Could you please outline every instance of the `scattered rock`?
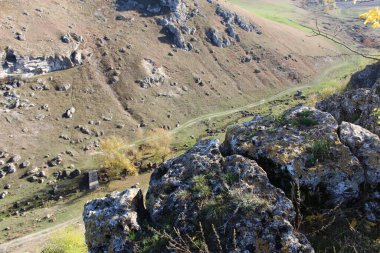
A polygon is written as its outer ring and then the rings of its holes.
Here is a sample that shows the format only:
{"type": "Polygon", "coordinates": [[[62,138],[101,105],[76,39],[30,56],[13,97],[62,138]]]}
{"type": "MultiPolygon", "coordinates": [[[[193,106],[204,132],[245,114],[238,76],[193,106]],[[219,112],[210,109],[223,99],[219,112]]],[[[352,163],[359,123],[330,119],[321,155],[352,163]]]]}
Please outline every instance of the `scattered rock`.
{"type": "Polygon", "coordinates": [[[56,86],[55,89],[58,91],[67,91],[71,88],[71,84],[69,83],[64,83],[66,84],[61,84],[56,86]]]}
{"type": "Polygon", "coordinates": [[[20,164],[20,168],[24,169],[30,166],[30,161],[25,161],[20,164]]]}
{"type": "Polygon", "coordinates": [[[57,155],[59,156],[57,156],[52,159],[48,161],[48,166],[52,167],[57,166],[61,164],[63,160],[61,156],[57,155]]]}
{"type": "Polygon", "coordinates": [[[64,117],[67,118],[72,118],[74,114],[76,111],[77,110],[73,107],[71,107],[71,108],[67,110],[64,114],[64,117]]]}
{"type": "Polygon", "coordinates": [[[5,171],[9,174],[15,173],[17,169],[16,168],[15,164],[11,163],[10,163],[6,165],[4,169],[5,169],[5,171]]]}
{"type": "Polygon", "coordinates": [[[19,155],[16,155],[12,156],[9,160],[10,163],[15,163],[21,160],[21,156],[19,155]]]}
{"type": "Polygon", "coordinates": [[[70,173],[69,176],[70,178],[74,178],[79,176],[80,174],[81,176],[81,171],[78,169],[76,169],[70,173]]]}
{"type": "Polygon", "coordinates": [[[9,194],[8,191],[3,191],[0,195],[0,199],[3,199],[9,194]]]}

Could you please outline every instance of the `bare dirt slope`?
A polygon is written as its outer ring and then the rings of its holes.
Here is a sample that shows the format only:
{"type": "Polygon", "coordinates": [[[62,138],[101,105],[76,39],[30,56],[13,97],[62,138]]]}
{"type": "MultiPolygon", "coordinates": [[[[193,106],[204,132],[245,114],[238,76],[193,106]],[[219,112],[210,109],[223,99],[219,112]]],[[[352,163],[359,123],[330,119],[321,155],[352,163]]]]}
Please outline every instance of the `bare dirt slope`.
{"type": "MultiPolygon", "coordinates": [[[[70,83],[74,89],[67,93],[41,92],[42,96],[35,94],[36,108],[47,102],[51,109],[51,121],[45,120],[28,127],[31,123],[31,119],[18,116],[19,126],[25,125],[29,129],[44,127],[45,131],[55,135],[48,138],[51,146],[62,132],[62,127],[71,124],[67,130],[71,131],[72,123],[85,124],[90,120],[95,120],[105,113],[120,114],[120,120],[127,127],[122,131],[124,135],[132,136],[138,125],[143,122],[150,127],[163,127],[172,128],[196,116],[236,106],[237,107],[274,93],[286,87],[310,80],[322,67],[328,65],[338,52],[334,45],[318,37],[308,37],[309,33],[295,28],[253,16],[246,12],[237,11],[259,27],[263,34],[238,30],[242,42],[233,43],[229,48],[217,48],[206,40],[206,32],[211,27],[215,27],[222,31],[221,18],[215,14],[215,4],[210,4],[206,1],[199,1],[200,15],[190,20],[188,25],[194,26],[197,30],[193,37],[193,50],[188,51],[172,48],[172,38],[164,33],[162,27],[156,24],[160,14],[148,16],[138,11],[121,9],[114,1],[40,1],[36,3],[21,1],[2,1],[0,18],[1,22],[0,31],[3,36],[0,46],[4,51],[8,46],[20,55],[27,56],[52,55],[56,54],[67,55],[78,45],[74,43],[62,43],[61,36],[72,32],[83,37],[84,41],[79,47],[85,51],[87,58],[82,67],[53,75],[57,77],[54,82],[48,80],[49,74],[40,78],[48,83],[70,83]],[[152,70],[158,68],[165,80],[144,89],[137,81],[152,76],[152,70]],[[73,98],[77,111],[73,120],[61,121],[61,115],[72,103],[73,98]],[[252,53],[259,57],[260,61],[241,62],[252,53]],[[25,40],[16,40],[17,32],[21,33],[25,40]],[[123,21],[116,20],[117,15],[123,15],[123,21]]],[[[14,127],[3,118],[4,136],[10,135],[14,127]]],[[[41,134],[30,141],[39,141],[41,134]]],[[[28,95],[29,87],[25,87],[24,94],[28,95]]],[[[8,142],[6,137],[1,143],[8,142]]],[[[12,143],[23,143],[18,140],[12,143]]]]}

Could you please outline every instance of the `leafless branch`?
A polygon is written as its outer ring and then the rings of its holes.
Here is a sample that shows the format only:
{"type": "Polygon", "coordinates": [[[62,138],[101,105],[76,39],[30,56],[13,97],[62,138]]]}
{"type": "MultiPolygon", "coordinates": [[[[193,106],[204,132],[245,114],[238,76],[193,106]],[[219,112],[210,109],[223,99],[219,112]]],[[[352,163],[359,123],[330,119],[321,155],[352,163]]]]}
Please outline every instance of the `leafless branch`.
{"type": "Polygon", "coordinates": [[[345,48],[351,52],[364,58],[378,61],[380,58],[379,56],[369,55],[363,53],[359,51],[352,48],[343,42],[339,41],[336,37],[320,30],[318,25],[318,21],[316,19],[316,28],[313,28],[303,25],[304,27],[310,29],[313,34],[311,35],[310,36],[310,37],[321,36],[345,48]]]}

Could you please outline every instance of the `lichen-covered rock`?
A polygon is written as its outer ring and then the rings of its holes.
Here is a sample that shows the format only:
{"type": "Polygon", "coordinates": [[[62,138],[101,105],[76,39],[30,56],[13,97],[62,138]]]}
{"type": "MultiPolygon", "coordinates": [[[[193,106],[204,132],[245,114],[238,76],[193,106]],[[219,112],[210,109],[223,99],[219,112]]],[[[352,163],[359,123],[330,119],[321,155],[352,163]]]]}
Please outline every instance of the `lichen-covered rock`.
{"type": "Polygon", "coordinates": [[[364,212],[367,220],[371,221],[372,222],[379,222],[380,220],[380,192],[377,191],[370,194],[369,194],[368,198],[364,204],[364,212]]]}
{"type": "Polygon", "coordinates": [[[378,122],[378,118],[374,114],[374,108],[380,108],[380,84],[375,86],[370,89],[364,89],[362,88],[354,90],[350,90],[345,92],[341,94],[335,94],[328,98],[322,101],[318,102],[316,107],[321,110],[332,114],[339,123],[343,121],[349,122],[363,127],[380,136],[380,125],[376,122],[378,122]]]}
{"type": "Polygon", "coordinates": [[[140,189],[136,188],[132,188],[120,193],[119,192],[115,192],[103,198],[92,200],[85,205],[83,215],[83,219],[86,231],[85,236],[86,242],[90,253],[106,252],[111,253],[137,252],[134,243],[129,238],[132,232],[133,231],[137,231],[141,230],[138,220],[144,213],[143,195],[140,189]]]}
{"type": "Polygon", "coordinates": [[[340,138],[343,143],[348,146],[355,156],[358,158],[365,170],[366,183],[376,188],[380,183],[380,138],[376,135],[365,129],[359,126],[346,122],[341,122],[339,134],[340,138]]]}
{"type": "Polygon", "coordinates": [[[219,150],[219,140],[207,140],[199,143],[184,154],[163,164],[152,175],[147,196],[147,208],[151,218],[156,226],[164,226],[168,224],[178,229],[184,235],[193,236],[200,232],[200,223],[205,231],[205,236],[211,252],[217,251],[215,234],[218,234],[224,252],[314,252],[311,246],[305,237],[295,231],[292,226],[296,215],[291,201],[287,199],[283,191],[271,185],[264,170],[254,161],[238,155],[223,157],[219,150]],[[211,231],[213,225],[217,233],[211,231]]]}
{"type": "Polygon", "coordinates": [[[299,184],[306,203],[310,205],[317,205],[334,206],[342,202],[346,203],[359,198],[359,187],[364,181],[364,170],[357,159],[351,152],[349,148],[341,143],[337,134],[338,124],[331,114],[303,106],[297,106],[286,112],[283,119],[274,121],[267,118],[257,117],[251,121],[231,128],[227,131],[226,140],[223,146],[223,152],[227,154],[239,154],[256,160],[266,171],[272,183],[281,188],[290,195],[294,190],[294,185],[299,184]]]}

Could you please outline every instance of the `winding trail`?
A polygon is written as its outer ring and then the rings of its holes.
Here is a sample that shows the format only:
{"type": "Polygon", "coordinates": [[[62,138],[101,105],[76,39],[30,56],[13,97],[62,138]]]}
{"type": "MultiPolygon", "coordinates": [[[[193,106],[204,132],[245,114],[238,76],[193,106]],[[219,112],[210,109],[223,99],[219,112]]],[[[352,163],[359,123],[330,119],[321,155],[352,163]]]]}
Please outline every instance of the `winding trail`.
{"type": "Polygon", "coordinates": [[[0,246],[0,253],[11,253],[9,252],[16,253],[16,252],[23,253],[31,253],[38,252],[35,246],[42,246],[48,239],[50,234],[53,232],[66,227],[73,224],[81,222],[81,217],[76,217],[78,218],[71,219],[43,230],[21,237],[2,244],[0,246]],[[39,244],[40,245],[36,245],[36,243],[39,244]]]}

